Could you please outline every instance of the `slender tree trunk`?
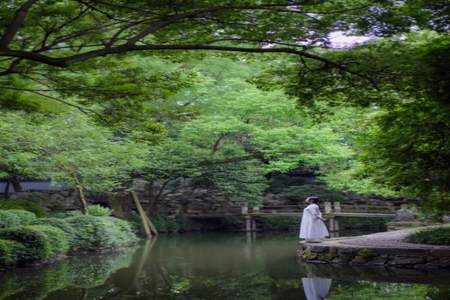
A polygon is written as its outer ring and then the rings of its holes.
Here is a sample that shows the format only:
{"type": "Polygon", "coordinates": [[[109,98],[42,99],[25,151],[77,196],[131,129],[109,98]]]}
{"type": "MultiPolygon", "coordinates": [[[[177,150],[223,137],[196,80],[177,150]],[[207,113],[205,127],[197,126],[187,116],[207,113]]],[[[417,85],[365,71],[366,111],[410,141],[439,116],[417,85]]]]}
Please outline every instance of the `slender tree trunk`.
{"type": "Polygon", "coordinates": [[[88,290],[87,288],[83,288],[82,291],[81,300],[85,300],[88,299],[88,290]]]}
{"type": "Polygon", "coordinates": [[[9,195],[9,192],[10,182],[11,181],[7,180],[5,185],[4,194],[4,198],[7,199],[8,199],[9,195]]]}
{"type": "Polygon", "coordinates": [[[19,178],[15,176],[12,176],[10,180],[13,187],[16,193],[17,192],[22,192],[23,190],[21,185],[20,182],[19,178]]]}
{"type": "Polygon", "coordinates": [[[81,210],[82,214],[86,215],[87,213],[87,206],[88,208],[87,202],[85,198],[84,192],[82,186],[78,184],[77,189],[79,193],[79,198],[81,206],[81,210]]]}
{"type": "Polygon", "coordinates": [[[82,214],[86,215],[87,213],[87,207],[88,207],[86,199],[84,193],[83,188],[76,174],[73,175],[73,176],[77,185],[76,186],[77,189],[79,194],[80,205],[80,209],[82,213],[82,214]]]}
{"type": "Polygon", "coordinates": [[[135,191],[131,191],[130,193],[131,193],[133,200],[136,206],[140,216],[144,229],[146,236],[150,239],[154,236],[158,235],[156,228],[148,217],[143,208],[135,191]]]}
{"type": "Polygon", "coordinates": [[[139,291],[139,279],[143,272],[145,268],[145,266],[150,256],[151,250],[157,239],[157,237],[154,237],[153,239],[147,240],[143,249],[139,262],[138,266],[134,269],[136,269],[135,275],[134,273],[134,278],[133,283],[134,281],[134,287],[136,287],[139,291]]]}

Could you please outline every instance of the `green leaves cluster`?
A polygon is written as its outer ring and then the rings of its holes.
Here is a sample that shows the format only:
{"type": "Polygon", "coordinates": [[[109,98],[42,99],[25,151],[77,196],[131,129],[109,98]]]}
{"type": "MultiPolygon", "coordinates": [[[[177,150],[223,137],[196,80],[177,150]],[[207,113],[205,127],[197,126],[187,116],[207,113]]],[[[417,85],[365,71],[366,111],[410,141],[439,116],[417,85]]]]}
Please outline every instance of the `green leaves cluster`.
{"type": "Polygon", "coordinates": [[[252,81],[261,72],[261,68],[251,63],[218,57],[195,62],[195,70],[200,73],[196,77],[203,79],[201,84],[197,84],[195,89],[180,93],[176,97],[193,109],[193,119],[169,132],[170,139],[151,150],[153,159],[149,164],[148,175],[155,180],[175,180],[179,178],[194,178],[197,185],[216,188],[235,201],[246,201],[256,204],[262,200],[261,196],[267,187],[266,175],[275,172],[285,172],[300,166],[318,168],[325,173],[334,170],[346,162],[352,154],[351,150],[344,142],[341,136],[325,125],[316,126],[306,114],[300,114],[296,109],[296,100],[286,95],[281,89],[266,91],[258,88],[252,81]]]}
{"type": "Polygon", "coordinates": [[[115,137],[109,129],[97,126],[85,115],[78,113],[59,114],[52,117],[37,113],[29,114],[18,112],[8,112],[0,116],[0,128],[4,133],[0,139],[0,163],[1,177],[8,178],[13,176],[21,178],[50,178],[54,184],[58,184],[69,187],[80,186],[91,191],[108,191],[128,186],[132,172],[136,171],[144,165],[147,151],[146,144],[138,145],[130,139],[115,137]]]}

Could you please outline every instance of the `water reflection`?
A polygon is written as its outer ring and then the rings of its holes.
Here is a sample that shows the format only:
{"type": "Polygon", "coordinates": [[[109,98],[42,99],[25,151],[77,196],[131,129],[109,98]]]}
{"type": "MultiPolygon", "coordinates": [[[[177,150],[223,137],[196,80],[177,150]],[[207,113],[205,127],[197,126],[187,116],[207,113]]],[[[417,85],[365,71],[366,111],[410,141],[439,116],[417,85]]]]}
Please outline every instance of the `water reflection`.
{"type": "Polygon", "coordinates": [[[305,295],[306,295],[307,300],[325,300],[328,295],[331,287],[332,281],[332,280],[328,278],[312,277],[305,277],[307,278],[302,278],[302,283],[305,295]]]}
{"type": "Polygon", "coordinates": [[[83,255],[71,258],[56,264],[38,269],[30,269],[0,274],[0,300],[43,299],[59,300],[122,299],[247,299],[287,299],[353,299],[429,299],[436,300],[447,299],[448,293],[447,284],[449,273],[432,273],[421,271],[400,271],[380,269],[347,268],[334,266],[298,264],[295,259],[297,239],[292,235],[224,235],[200,235],[163,236],[155,240],[148,241],[140,247],[121,252],[98,255],[83,255]]]}

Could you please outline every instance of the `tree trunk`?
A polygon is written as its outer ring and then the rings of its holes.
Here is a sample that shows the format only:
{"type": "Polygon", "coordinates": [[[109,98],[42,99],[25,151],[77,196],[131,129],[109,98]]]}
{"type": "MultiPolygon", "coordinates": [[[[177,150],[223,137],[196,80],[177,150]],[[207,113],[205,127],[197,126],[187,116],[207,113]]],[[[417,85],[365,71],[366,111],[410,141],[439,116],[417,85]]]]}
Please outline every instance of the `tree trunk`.
{"type": "Polygon", "coordinates": [[[155,227],[146,214],[143,208],[135,191],[131,191],[130,194],[131,192],[132,197],[140,216],[144,229],[146,236],[150,239],[154,236],[158,235],[158,233],[155,227]]]}
{"type": "Polygon", "coordinates": [[[10,182],[11,181],[7,180],[5,185],[4,194],[4,198],[7,199],[8,199],[9,195],[9,192],[10,182]]]}
{"type": "Polygon", "coordinates": [[[21,185],[20,182],[19,178],[15,176],[12,176],[10,180],[15,192],[22,192],[23,190],[21,185]]]}
{"type": "Polygon", "coordinates": [[[88,208],[87,202],[85,198],[84,192],[82,186],[78,184],[77,189],[79,193],[79,198],[81,206],[81,210],[82,214],[86,215],[87,213],[87,206],[88,208]]]}
{"type": "Polygon", "coordinates": [[[86,215],[87,213],[87,206],[88,208],[87,202],[85,198],[83,188],[77,174],[73,174],[73,177],[76,183],[76,187],[78,191],[79,195],[80,205],[81,205],[80,209],[82,213],[82,214],[86,215]]]}

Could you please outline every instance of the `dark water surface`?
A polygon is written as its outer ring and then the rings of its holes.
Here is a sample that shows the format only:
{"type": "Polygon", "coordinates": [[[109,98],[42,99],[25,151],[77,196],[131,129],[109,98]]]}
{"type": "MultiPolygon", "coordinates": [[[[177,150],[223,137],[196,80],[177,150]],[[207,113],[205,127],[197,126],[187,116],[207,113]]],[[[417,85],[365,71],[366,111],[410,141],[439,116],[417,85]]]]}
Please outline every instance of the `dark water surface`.
{"type": "Polygon", "coordinates": [[[43,299],[63,300],[100,299],[265,299],[349,299],[353,300],[366,299],[422,299],[445,300],[449,299],[450,273],[403,270],[370,269],[300,264],[296,262],[295,255],[297,241],[296,234],[266,234],[248,235],[244,233],[224,234],[193,234],[162,236],[156,240],[121,252],[98,255],[79,255],[46,267],[18,270],[0,274],[0,300],[43,299]]]}

